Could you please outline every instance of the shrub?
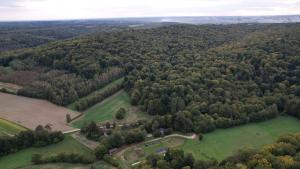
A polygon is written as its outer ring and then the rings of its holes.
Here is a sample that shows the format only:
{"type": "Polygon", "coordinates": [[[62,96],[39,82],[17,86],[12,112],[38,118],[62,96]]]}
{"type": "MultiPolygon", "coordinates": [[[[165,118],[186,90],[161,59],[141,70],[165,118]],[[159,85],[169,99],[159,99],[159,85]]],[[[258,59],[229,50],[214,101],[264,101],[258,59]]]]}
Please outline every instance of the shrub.
{"type": "Polygon", "coordinates": [[[61,153],[47,157],[42,157],[42,155],[38,154],[34,154],[32,157],[32,162],[35,164],[55,163],[61,163],[59,162],[70,163],[78,163],[89,164],[94,162],[95,160],[91,158],[75,153],[69,153],[71,154],[64,153],[61,153]]]}
{"type": "Polygon", "coordinates": [[[199,133],[198,135],[199,141],[203,140],[203,134],[199,133]]]}
{"type": "Polygon", "coordinates": [[[120,165],[118,161],[119,160],[117,160],[114,158],[108,155],[104,155],[103,160],[108,163],[114,166],[115,167],[119,167],[120,165]]]}

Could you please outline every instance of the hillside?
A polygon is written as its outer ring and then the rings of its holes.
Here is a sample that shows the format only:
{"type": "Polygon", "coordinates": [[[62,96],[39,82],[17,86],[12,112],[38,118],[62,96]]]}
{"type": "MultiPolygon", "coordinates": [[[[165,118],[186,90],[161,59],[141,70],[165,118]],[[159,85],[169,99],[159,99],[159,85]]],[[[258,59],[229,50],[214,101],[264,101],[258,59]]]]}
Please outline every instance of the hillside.
{"type": "Polygon", "coordinates": [[[87,94],[101,86],[97,80],[101,77],[106,77],[114,79],[125,71],[126,76],[124,86],[131,96],[133,104],[140,104],[148,113],[162,115],[187,110],[183,113],[186,119],[196,120],[190,116],[199,116],[199,119],[213,119],[228,122],[232,125],[259,120],[254,118],[269,118],[274,111],[287,111],[284,104],[288,104],[292,100],[298,103],[299,89],[299,78],[298,74],[299,64],[299,24],[243,24],[226,26],[210,25],[197,26],[187,25],[178,25],[142,30],[132,30],[108,33],[102,33],[74,40],[59,42],[19,52],[1,53],[0,62],[3,67],[1,79],[7,82],[14,82],[11,77],[16,74],[32,74],[31,83],[15,82],[25,86],[19,93],[23,95],[47,99],[57,104],[67,104],[87,94]],[[12,70],[5,74],[8,65],[12,70]],[[57,91],[57,87],[62,91],[57,91]]]}
{"type": "MultiPolygon", "coordinates": [[[[33,129],[40,122],[54,124],[59,123],[63,128],[53,127],[59,130],[72,126],[82,128],[79,137],[101,143],[94,151],[98,160],[102,160],[121,168],[139,160],[146,160],[148,166],[155,167],[156,163],[150,164],[152,159],[157,161],[158,156],[151,156],[158,148],[175,147],[193,153],[197,159],[201,157],[215,158],[222,160],[238,150],[242,144],[235,144],[244,134],[243,129],[262,141],[249,142],[253,147],[260,148],[280,135],[298,131],[298,120],[290,117],[274,119],[281,115],[290,115],[300,119],[300,23],[290,23],[286,24],[246,24],[224,25],[200,25],[174,24],[136,28],[128,28],[117,31],[103,31],[65,40],[58,40],[31,48],[0,52],[0,73],[1,91],[22,96],[4,94],[3,100],[2,113],[7,119],[33,129]],[[235,146],[224,148],[224,155],[216,156],[220,148],[201,149],[202,145],[221,147],[227,144],[218,145],[213,143],[231,134],[233,139],[226,139],[228,145],[234,144],[235,146]],[[158,142],[159,138],[174,133],[181,135],[192,133],[194,137],[189,141],[181,139],[158,142]],[[57,104],[83,112],[82,116],[72,121],[73,116],[67,108],[57,107],[64,112],[54,111],[57,104]],[[39,100],[41,106],[26,96],[51,101],[54,105],[39,100]],[[116,156],[110,151],[115,149],[128,157],[124,158],[116,156]],[[128,152],[123,150],[135,144],[146,145],[134,147],[128,152]],[[222,130],[231,127],[237,127],[231,130],[222,130]],[[256,123],[273,119],[266,123],[256,123]],[[215,133],[204,134],[216,130],[215,133]],[[127,158],[132,161],[123,160],[127,158]]],[[[64,159],[57,157],[33,159],[35,164],[53,162],[84,161],[84,157],[77,159],[71,154],[64,159]]],[[[295,153],[278,153],[284,155],[290,155],[289,159],[297,161],[299,148],[280,144],[274,151],[288,150],[295,153]]],[[[2,144],[7,144],[9,139],[18,139],[25,132],[15,131],[16,137],[2,137],[2,144]]],[[[279,155],[265,157],[257,151],[253,158],[258,156],[275,166],[271,160],[279,155]]],[[[242,154],[220,163],[232,166],[242,154]]],[[[173,153],[184,154],[175,150],[166,150],[166,156],[172,158],[173,153]]],[[[216,161],[199,161],[212,167],[218,165],[216,161]]],[[[31,137],[38,139],[40,125],[31,137]]],[[[238,159],[237,162],[247,166],[249,159],[245,161],[238,159]]],[[[9,150],[4,149],[6,153],[14,152],[13,145],[9,150]]],[[[293,140],[297,140],[299,136],[295,135],[293,140]]],[[[189,160],[194,157],[188,155],[189,160]]],[[[91,164],[96,161],[87,161],[91,164]]]]}

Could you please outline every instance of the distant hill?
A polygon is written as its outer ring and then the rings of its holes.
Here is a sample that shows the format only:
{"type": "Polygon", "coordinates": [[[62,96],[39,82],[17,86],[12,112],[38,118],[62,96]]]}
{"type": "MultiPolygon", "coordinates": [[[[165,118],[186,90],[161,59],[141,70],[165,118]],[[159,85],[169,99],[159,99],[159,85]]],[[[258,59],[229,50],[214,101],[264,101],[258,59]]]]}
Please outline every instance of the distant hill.
{"type": "MultiPolygon", "coordinates": [[[[198,24],[228,24],[249,23],[287,23],[300,22],[300,15],[285,15],[287,16],[281,15],[283,16],[210,16],[180,17],[167,17],[147,18],[143,18],[146,20],[154,22],[175,22],[179,23],[198,24]]],[[[141,17],[139,20],[142,19],[141,17]]]]}

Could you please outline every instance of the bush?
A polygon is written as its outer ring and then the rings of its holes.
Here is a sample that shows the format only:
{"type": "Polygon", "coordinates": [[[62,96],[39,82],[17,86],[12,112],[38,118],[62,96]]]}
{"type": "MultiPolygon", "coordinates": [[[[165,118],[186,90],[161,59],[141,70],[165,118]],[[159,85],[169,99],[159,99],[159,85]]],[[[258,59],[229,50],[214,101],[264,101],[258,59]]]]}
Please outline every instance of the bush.
{"type": "Polygon", "coordinates": [[[41,164],[42,162],[42,155],[40,154],[33,154],[32,157],[32,162],[35,164],[41,164]]]}
{"type": "Polygon", "coordinates": [[[199,141],[203,140],[203,136],[200,132],[198,135],[199,141]]]}
{"type": "Polygon", "coordinates": [[[61,163],[59,162],[70,163],[78,163],[89,164],[94,162],[95,160],[91,158],[75,153],[69,153],[71,154],[64,153],[61,153],[47,157],[42,157],[42,155],[38,154],[34,154],[32,157],[32,162],[35,164],[55,163],[61,163]]]}

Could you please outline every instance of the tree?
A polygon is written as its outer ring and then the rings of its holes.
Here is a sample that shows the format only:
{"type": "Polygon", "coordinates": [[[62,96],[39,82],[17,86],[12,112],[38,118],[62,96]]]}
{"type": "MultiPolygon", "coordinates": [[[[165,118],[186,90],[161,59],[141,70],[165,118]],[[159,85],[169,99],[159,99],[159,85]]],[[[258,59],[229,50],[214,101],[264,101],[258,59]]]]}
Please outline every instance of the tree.
{"type": "Polygon", "coordinates": [[[101,160],[102,158],[103,160],[104,155],[108,153],[108,151],[107,147],[103,145],[100,145],[96,147],[95,152],[96,158],[101,160]]]}
{"type": "Polygon", "coordinates": [[[122,107],[118,109],[120,110],[117,111],[115,118],[116,116],[116,119],[120,120],[125,118],[126,114],[126,109],[122,107]]]}
{"type": "Polygon", "coordinates": [[[96,123],[92,121],[92,123],[91,121],[88,125],[84,125],[81,129],[81,132],[85,134],[85,136],[89,139],[96,140],[96,141],[103,135],[104,135],[103,131],[101,130],[100,129],[96,123]]]}
{"type": "Polygon", "coordinates": [[[66,122],[69,123],[71,122],[71,118],[70,114],[66,114],[66,122]]]}
{"type": "Polygon", "coordinates": [[[32,156],[32,160],[31,161],[35,164],[41,164],[42,162],[42,155],[40,154],[33,154],[32,156]]]}
{"type": "Polygon", "coordinates": [[[191,120],[187,117],[186,116],[184,113],[185,112],[178,112],[175,117],[174,122],[174,129],[178,131],[187,132],[191,132],[193,129],[193,124],[191,120]]]}

